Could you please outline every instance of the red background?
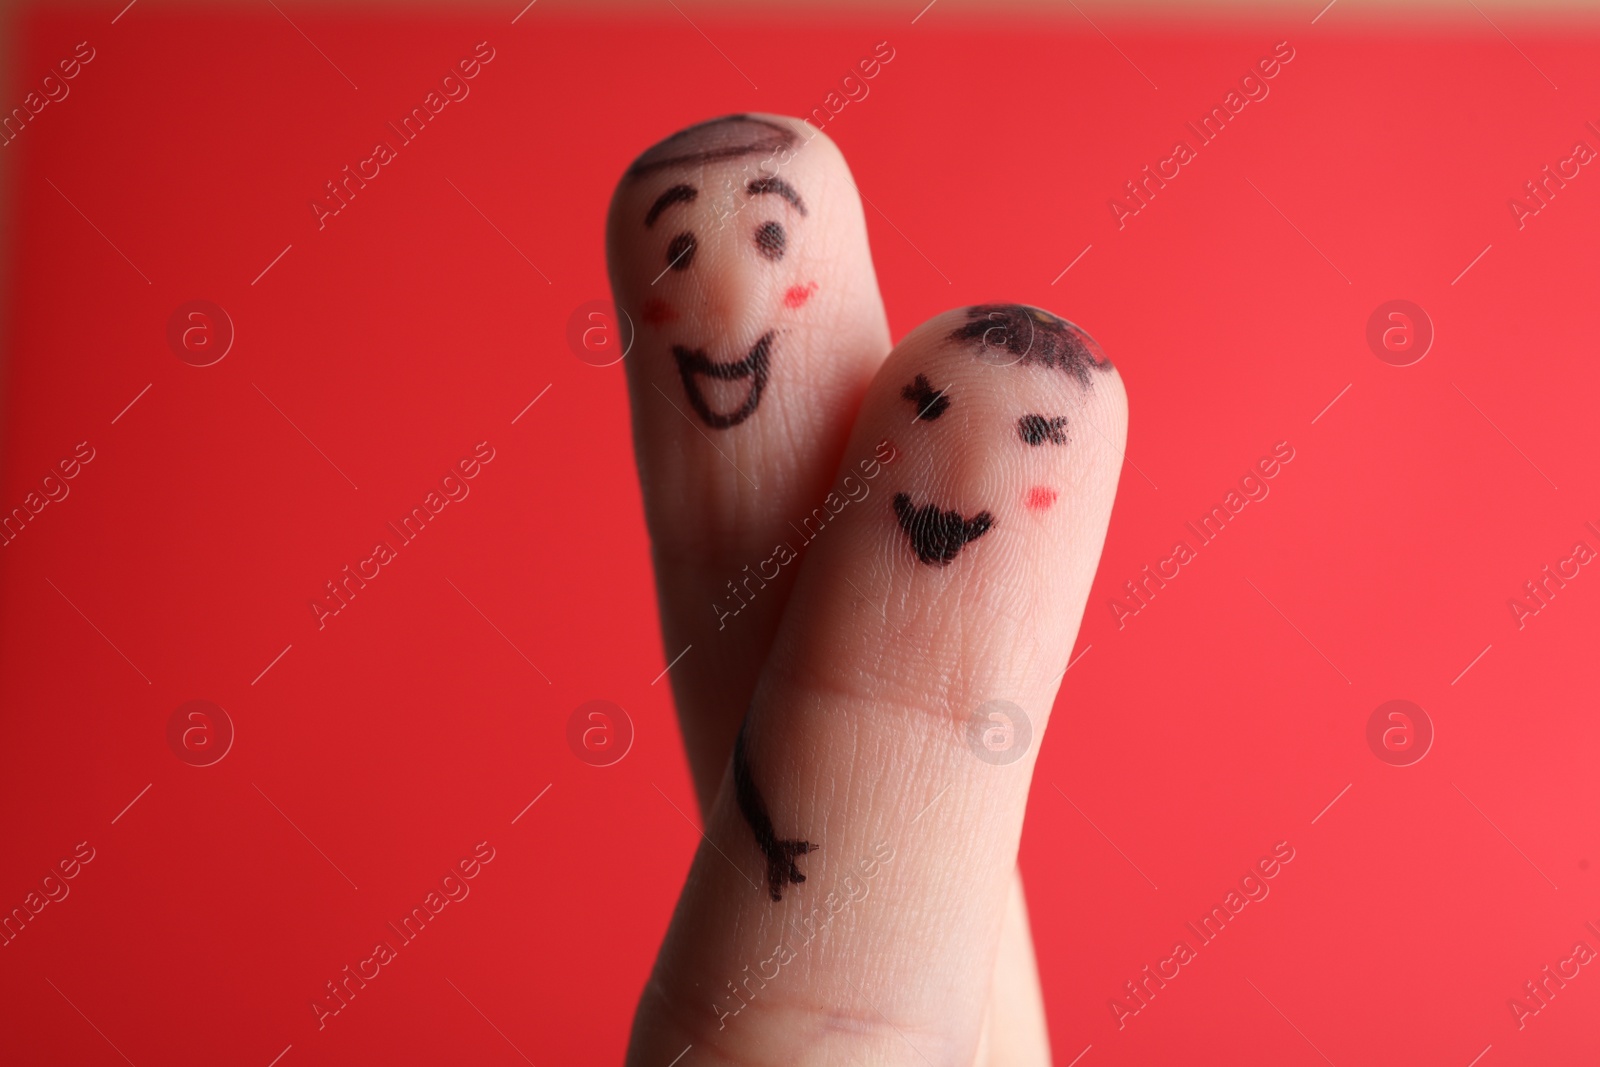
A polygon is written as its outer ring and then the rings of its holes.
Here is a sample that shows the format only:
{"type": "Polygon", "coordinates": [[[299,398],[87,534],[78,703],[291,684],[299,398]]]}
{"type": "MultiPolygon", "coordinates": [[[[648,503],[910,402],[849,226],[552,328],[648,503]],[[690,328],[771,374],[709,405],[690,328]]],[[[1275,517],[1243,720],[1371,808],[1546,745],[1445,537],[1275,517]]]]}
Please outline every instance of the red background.
{"type": "Polygon", "coordinates": [[[620,367],[589,367],[565,341],[572,309],[605,295],[601,230],[610,185],[638,149],[689,121],[740,109],[809,113],[881,39],[896,49],[870,90],[827,125],[855,168],[895,335],[947,306],[1011,299],[1050,307],[1090,329],[1122,368],[1133,405],[1128,457],[1099,577],[1036,779],[1022,851],[1057,1061],[1083,1064],[1579,1064],[1600,1054],[1600,972],[1588,966],[1520,1030],[1506,1001],[1600,926],[1600,733],[1594,714],[1600,581],[1587,567],[1520,630],[1506,602],[1599,522],[1594,324],[1600,177],[1590,165],[1519,231],[1507,200],[1581,139],[1600,148],[1596,31],[1461,10],[1417,22],[1377,21],[1353,3],[1172,27],[1092,9],[1028,18],[933,8],[753,19],[691,6],[622,19],[555,3],[439,15],[171,8],[147,2],[36,13],[21,24],[6,109],[86,38],[98,54],[10,147],[15,203],[2,505],[9,511],[81,440],[97,455],[0,555],[1,906],[9,911],[85,839],[97,856],[0,956],[0,1058],[17,1063],[270,1063],[447,1062],[613,1063],[694,846],[693,799],[666,689],[620,367]],[[1281,839],[1297,850],[1270,891],[1119,1032],[1108,1002],[1281,839]],[[1119,232],[1106,202],[1283,39],[1296,56],[1229,128],[1119,232]],[[319,1033],[311,1000],[482,840],[497,851],[471,889],[319,1033]],[[485,439],[497,456],[415,544],[319,632],[308,602],[485,439]],[[1220,537],[1120,630],[1108,601],[1281,440],[1296,457],[1220,537]],[[307,203],[484,39],[497,56],[421,137],[320,231],[307,203]],[[564,741],[569,712],[594,697],[626,707],[638,739],[619,765],[587,767],[564,741]],[[1365,345],[1368,314],[1397,296],[1426,308],[1438,337],[1420,364],[1386,366],[1365,345]],[[220,703],[238,730],[227,758],[205,769],[180,762],[165,740],[173,709],[194,698],[220,703]],[[164,340],[173,309],[199,297],[227,308],[238,338],[220,364],[186,366],[164,340]],[[1438,736],[1420,764],[1390,767],[1366,746],[1367,717],[1392,697],[1420,703],[1438,736]]]}

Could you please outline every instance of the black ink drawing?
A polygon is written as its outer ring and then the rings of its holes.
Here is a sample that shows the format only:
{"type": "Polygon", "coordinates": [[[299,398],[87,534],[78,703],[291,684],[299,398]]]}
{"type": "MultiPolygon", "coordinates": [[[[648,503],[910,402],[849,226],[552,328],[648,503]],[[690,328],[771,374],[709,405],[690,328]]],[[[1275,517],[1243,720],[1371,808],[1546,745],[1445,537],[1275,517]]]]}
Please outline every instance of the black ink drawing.
{"type": "Polygon", "coordinates": [[[670,243],[667,252],[667,266],[674,271],[684,271],[692,264],[698,244],[694,235],[688,231],[674,237],[670,243]]]}
{"type": "Polygon", "coordinates": [[[768,331],[752,347],[745,358],[731,363],[714,363],[701,349],[692,350],[680,345],[674,345],[672,350],[690,404],[707,425],[721,430],[740,424],[754,412],[768,383],[770,348],[775,335],[775,331],[768,331]],[[732,413],[715,412],[703,396],[698,378],[702,376],[722,381],[751,380],[745,402],[732,413]]]}
{"type": "Polygon", "coordinates": [[[818,849],[818,845],[802,840],[778,839],[763,798],[753,779],[745,746],[745,726],[741,725],[733,751],[733,769],[738,806],[767,861],[767,878],[770,897],[775,902],[781,900],[783,886],[804,883],[807,877],[795,865],[795,859],[818,849]]]}
{"type": "Polygon", "coordinates": [[[1064,429],[1068,421],[1066,416],[1049,417],[1038,415],[1025,415],[1017,423],[1020,438],[1030,446],[1037,446],[1047,443],[1059,445],[1067,443],[1068,439],[1064,429]]]}
{"type": "Polygon", "coordinates": [[[912,402],[917,408],[916,420],[931,421],[937,420],[950,406],[950,401],[943,391],[935,391],[926,376],[917,374],[912,384],[902,387],[902,397],[912,402]]]}
{"type": "Polygon", "coordinates": [[[787,245],[786,233],[782,225],[774,221],[768,221],[760,226],[755,233],[755,243],[758,251],[767,258],[775,261],[783,258],[787,245]]]}
{"type": "Polygon", "coordinates": [[[759,153],[776,153],[793,147],[799,136],[788,126],[747,115],[732,115],[698,124],[676,133],[647,150],[634,162],[627,173],[628,178],[635,179],[670,166],[704,164],[759,153]]]}
{"type": "Polygon", "coordinates": [[[1112,365],[1074,325],[1039,309],[1018,305],[993,304],[969,307],[966,311],[968,322],[950,333],[948,339],[959,342],[975,342],[980,352],[1003,350],[1015,358],[1011,363],[1036,364],[1063,370],[1075,376],[1085,389],[1091,385],[1090,370],[1109,371],[1112,365]]]}
{"type": "Polygon", "coordinates": [[[956,511],[942,511],[932,503],[919,508],[913,507],[909,494],[897,493],[892,502],[901,529],[906,533],[919,560],[924,564],[944,566],[952,562],[964,546],[992,529],[995,522],[990,513],[984,510],[968,520],[956,511]]]}
{"type": "Polygon", "coordinates": [[[671,186],[654,201],[645,218],[645,228],[652,227],[657,219],[666,208],[678,203],[692,203],[698,198],[698,191],[695,187],[684,184],[671,186]]]}
{"type": "MultiPolygon", "coordinates": [[[[672,352],[691,407],[708,426],[724,430],[742,423],[756,411],[769,381],[771,351],[777,331],[770,330],[754,343],[743,359],[726,363],[713,362],[703,349],[674,344],[672,352]],[[744,401],[732,412],[714,411],[702,390],[702,379],[750,382],[744,401]]],[[[665,168],[698,166],[766,152],[774,158],[797,143],[798,135],[787,125],[747,115],[735,115],[695,125],[664,140],[641,155],[627,173],[631,181],[665,168]]],[[[744,189],[751,202],[770,195],[786,201],[801,218],[808,214],[801,193],[787,181],[774,175],[749,179],[744,189]]],[[[788,232],[782,222],[771,220],[756,226],[751,238],[757,254],[774,263],[782,260],[788,249],[788,232]]],[[[691,205],[699,201],[700,191],[695,185],[678,182],[656,196],[643,220],[648,230],[674,205],[691,205]]],[[[682,273],[692,269],[700,247],[694,231],[683,231],[672,238],[665,251],[665,270],[682,273]]],[[[667,302],[657,297],[651,304],[653,319],[666,322],[676,317],[667,302]]],[[[803,290],[800,299],[785,298],[789,307],[800,307],[809,293],[803,290]]]]}
{"type": "Polygon", "coordinates": [[[765,194],[779,195],[789,202],[803,217],[807,215],[807,211],[799,194],[788,182],[776,177],[752,179],[746,187],[747,194],[752,197],[765,194]]]}

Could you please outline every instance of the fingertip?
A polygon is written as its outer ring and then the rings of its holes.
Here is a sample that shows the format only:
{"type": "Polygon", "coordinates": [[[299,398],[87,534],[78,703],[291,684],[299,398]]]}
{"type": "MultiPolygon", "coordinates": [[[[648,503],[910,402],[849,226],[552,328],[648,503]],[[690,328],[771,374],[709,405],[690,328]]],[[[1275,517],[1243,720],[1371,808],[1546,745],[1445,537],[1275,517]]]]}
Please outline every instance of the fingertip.
{"type": "Polygon", "coordinates": [[[843,157],[831,140],[800,118],[742,113],[698,123],[664,139],[641,154],[618,181],[607,219],[607,259],[617,306],[640,328],[640,354],[625,366],[632,383],[652,382],[669,398],[682,394],[700,423],[718,431],[745,425],[763,406],[766,387],[791,399],[778,405],[791,433],[804,433],[819,401],[854,400],[888,348],[888,331],[871,259],[862,207],[843,157]]]}
{"type": "Polygon", "coordinates": [[[1126,432],[1128,401],[1123,378],[1099,342],[1085,328],[1063,316],[1023,303],[986,303],[951,309],[924,321],[900,341],[884,367],[881,391],[886,395],[896,390],[912,412],[911,425],[919,428],[958,409],[959,394],[985,401],[976,410],[1004,409],[1010,438],[1020,439],[1035,456],[1081,440],[1090,432],[1120,455],[1126,432]]]}
{"type": "Polygon", "coordinates": [[[996,368],[1019,367],[1053,370],[1076,381],[1086,391],[1092,390],[1098,380],[1117,376],[1116,368],[1100,344],[1084,327],[1061,315],[1026,303],[981,303],[952,309],[928,319],[909,334],[903,343],[935,344],[941,342],[964,349],[982,363],[996,368]]]}
{"type": "MultiPolygon", "coordinates": [[[[656,186],[674,188],[663,176],[687,176],[718,164],[733,162],[749,181],[775,177],[794,162],[802,151],[810,156],[843,163],[843,155],[831,139],[802,118],[765,113],[736,113],[695,123],[666,136],[639,154],[623,173],[613,191],[607,218],[608,249],[612,234],[635,213],[646,190],[656,186]]],[[[650,198],[643,214],[648,218],[655,201],[650,198]]]]}
{"type": "Polygon", "coordinates": [[[778,160],[798,145],[808,143],[822,132],[801,119],[765,113],[737,113],[696,122],[669,135],[638,154],[623,176],[624,183],[673,167],[689,166],[761,154],[778,160]]]}

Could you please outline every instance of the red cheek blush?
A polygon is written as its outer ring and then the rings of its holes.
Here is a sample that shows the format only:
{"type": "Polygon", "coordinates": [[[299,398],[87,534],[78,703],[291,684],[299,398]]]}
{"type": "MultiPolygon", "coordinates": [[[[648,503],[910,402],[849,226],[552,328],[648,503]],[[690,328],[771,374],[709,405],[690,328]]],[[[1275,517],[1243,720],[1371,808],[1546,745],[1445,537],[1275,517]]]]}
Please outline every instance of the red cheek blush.
{"type": "Polygon", "coordinates": [[[796,285],[789,288],[785,293],[784,302],[787,307],[794,309],[801,308],[818,288],[818,284],[813,281],[803,285],[796,285]]]}
{"type": "Polygon", "coordinates": [[[646,302],[641,311],[641,318],[644,323],[653,326],[663,325],[676,321],[679,316],[670,304],[658,298],[652,298],[646,302]]]}
{"type": "Polygon", "coordinates": [[[1057,499],[1058,494],[1053,488],[1040,486],[1031,488],[1026,495],[1025,504],[1029,509],[1039,511],[1049,509],[1057,499]]]}

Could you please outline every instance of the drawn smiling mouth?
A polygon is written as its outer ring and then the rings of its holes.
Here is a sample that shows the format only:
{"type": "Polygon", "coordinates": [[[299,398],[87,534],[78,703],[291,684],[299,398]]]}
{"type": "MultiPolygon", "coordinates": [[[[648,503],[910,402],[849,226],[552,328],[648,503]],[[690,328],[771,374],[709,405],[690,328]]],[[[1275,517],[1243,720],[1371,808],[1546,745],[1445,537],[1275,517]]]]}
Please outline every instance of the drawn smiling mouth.
{"type": "Polygon", "coordinates": [[[703,349],[692,349],[674,344],[672,351],[690,404],[706,424],[716,429],[725,429],[740,424],[756,410],[768,382],[770,348],[776,331],[769,331],[757,340],[743,359],[727,363],[716,363],[709,359],[703,349]],[[721,381],[751,380],[750,388],[744,401],[734,412],[722,413],[713,410],[702,393],[699,380],[702,376],[721,381]]]}

